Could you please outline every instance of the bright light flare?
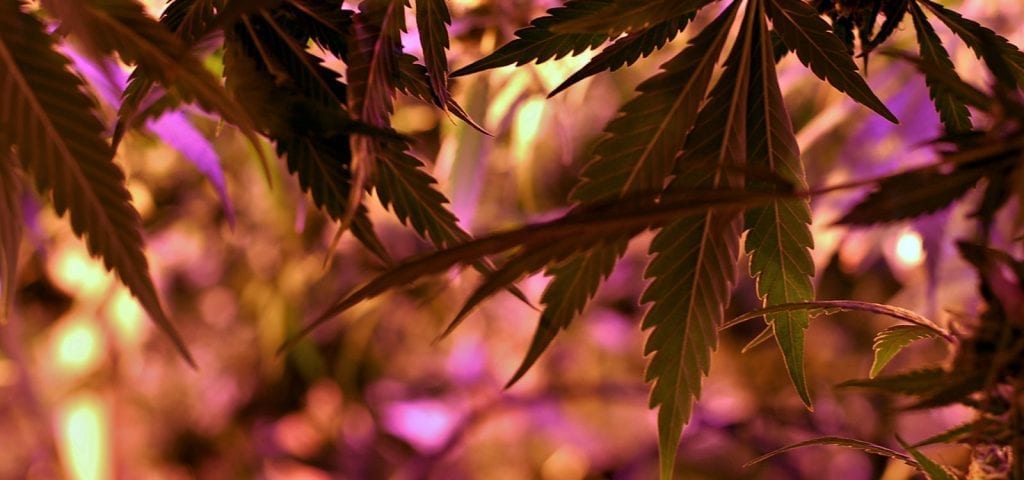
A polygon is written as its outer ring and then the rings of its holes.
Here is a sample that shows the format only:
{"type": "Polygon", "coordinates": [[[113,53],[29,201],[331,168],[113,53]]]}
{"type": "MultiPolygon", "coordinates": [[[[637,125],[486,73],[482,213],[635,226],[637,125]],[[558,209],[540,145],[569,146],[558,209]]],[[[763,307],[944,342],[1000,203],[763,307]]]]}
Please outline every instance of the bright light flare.
{"type": "Polygon", "coordinates": [[[60,425],[60,446],[66,478],[79,480],[103,480],[111,477],[109,451],[109,429],[104,406],[100,398],[91,393],[84,393],[71,398],[65,404],[59,419],[60,425]]]}
{"type": "Polygon", "coordinates": [[[78,373],[89,370],[99,362],[101,353],[103,349],[101,335],[95,325],[83,319],[69,319],[55,332],[54,343],[56,365],[63,371],[70,373],[78,373]]]}
{"type": "Polygon", "coordinates": [[[895,244],[895,253],[896,257],[902,266],[910,268],[918,266],[924,261],[923,239],[919,233],[913,230],[906,230],[900,234],[895,244]]]}

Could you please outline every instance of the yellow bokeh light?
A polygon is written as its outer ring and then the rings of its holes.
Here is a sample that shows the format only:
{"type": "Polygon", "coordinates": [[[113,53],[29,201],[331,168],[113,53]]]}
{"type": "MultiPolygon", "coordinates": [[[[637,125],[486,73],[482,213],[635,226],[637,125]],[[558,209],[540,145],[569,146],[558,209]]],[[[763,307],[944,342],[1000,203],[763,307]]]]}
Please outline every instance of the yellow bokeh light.
{"type": "Polygon", "coordinates": [[[58,286],[66,291],[73,293],[79,298],[85,300],[98,298],[103,294],[110,283],[111,277],[99,261],[92,258],[79,246],[67,246],[58,250],[50,265],[51,274],[58,286]]]}
{"type": "Polygon", "coordinates": [[[60,416],[60,446],[66,477],[79,480],[97,480],[110,478],[109,451],[109,431],[103,402],[94,394],[86,393],[77,395],[66,402],[60,416]]]}
{"type": "Polygon", "coordinates": [[[127,290],[122,288],[112,297],[108,306],[108,315],[112,323],[117,339],[122,346],[130,346],[137,345],[144,337],[145,329],[147,325],[143,320],[143,312],[137,301],[127,290]]]}
{"type": "Polygon", "coordinates": [[[69,320],[58,330],[54,341],[56,352],[56,365],[63,370],[72,373],[78,373],[89,369],[94,366],[99,360],[102,349],[100,333],[95,326],[84,320],[69,320]]]}
{"type": "Polygon", "coordinates": [[[895,245],[895,253],[900,264],[906,267],[915,267],[921,264],[924,259],[923,241],[921,235],[917,232],[913,230],[907,230],[900,234],[895,245]]]}

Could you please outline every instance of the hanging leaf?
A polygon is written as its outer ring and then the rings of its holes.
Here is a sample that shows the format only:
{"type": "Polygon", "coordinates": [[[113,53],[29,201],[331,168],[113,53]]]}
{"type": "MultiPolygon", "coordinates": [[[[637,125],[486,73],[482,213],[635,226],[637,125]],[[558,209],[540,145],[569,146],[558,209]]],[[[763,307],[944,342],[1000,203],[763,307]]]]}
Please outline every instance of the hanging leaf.
{"type": "MultiPolygon", "coordinates": [[[[738,7],[734,2],[678,55],[664,64],[661,72],[637,87],[639,95],[621,108],[619,115],[606,126],[607,136],[595,147],[595,159],[584,168],[579,184],[569,197],[575,203],[596,203],[636,193],[658,191],[670,175],[676,157],[684,145],[685,135],[693,126],[738,7]]],[[[568,327],[573,318],[583,310],[626,249],[629,235],[582,254],[547,272],[553,278],[542,295],[543,311],[535,334],[525,359],[509,384],[521,377],[553,340],[557,332],[568,327]]]]}
{"type": "Polygon", "coordinates": [[[646,57],[676,37],[678,33],[683,31],[695,15],[691,13],[656,24],[640,31],[636,31],[616,40],[588,62],[586,66],[576,72],[549,93],[549,97],[553,97],[562,91],[580,81],[603,71],[615,71],[625,65],[631,65],[641,57],[646,57]]]}
{"type": "Polygon", "coordinates": [[[445,0],[416,0],[415,6],[417,27],[419,32],[420,43],[423,50],[424,62],[429,73],[434,95],[438,98],[442,108],[448,104],[450,96],[447,83],[448,69],[446,54],[449,44],[447,27],[451,24],[451,18],[445,0]]]}
{"type": "Polygon", "coordinates": [[[470,117],[468,113],[449,95],[444,102],[433,92],[431,85],[432,80],[424,66],[415,63],[415,57],[404,53],[398,60],[399,75],[395,80],[395,86],[399,91],[442,109],[446,110],[478,131],[486,135],[491,134],[470,117]]]}
{"type": "Polygon", "coordinates": [[[936,334],[935,330],[915,325],[897,325],[881,331],[875,336],[873,347],[875,353],[873,363],[870,370],[869,378],[875,378],[888,363],[902,350],[915,341],[927,338],[934,338],[936,334]]]}
{"type": "Polygon", "coordinates": [[[840,39],[832,33],[830,28],[812,7],[799,0],[768,0],[767,5],[767,13],[774,27],[788,46],[794,50],[802,63],[810,68],[815,75],[827,81],[838,90],[846,93],[854,100],[870,108],[893,123],[898,123],[897,119],[875,95],[857,71],[857,67],[840,39]]]}
{"type": "MultiPolygon", "coordinates": [[[[810,253],[814,243],[810,229],[811,213],[808,198],[769,201],[765,206],[751,209],[747,212],[745,249],[750,259],[749,271],[756,280],[756,289],[765,306],[814,300],[813,276],[814,264],[810,253]]],[[[759,33],[756,37],[754,59],[752,63],[747,115],[747,155],[748,169],[765,171],[792,184],[796,190],[805,191],[807,186],[799,151],[789,115],[785,107],[775,71],[775,59],[766,22],[761,18],[758,22],[759,33]]],[[[804,403],[810,408],[812,404],[806,382],[803,361],[805,331],[809,324],[808,311],[789,311],[764,316],[766,321],[772,326],[774,335],[783,355],[790,378],[804,403]]],[[[753,177],[748,179],[747,187],[753,190],[775,190],[777,185],[753,177]]]]}
{"type": "MultiPolygon", "coordinates": [[[[683,427],[689,421],[694,401],[700,397],[702,377],[709,372],[711,352],[717,347],[717,329],[722,322],[736,276],[742,218],[741,210],[729,211],[713,210],[699,217],[680,220],[663,227],[651,242],[650,253],[654,256],[644,274],[652,281],[641,297],[642,303],[653,302],[642,323],[642,329],[652,329],[643,351],[651,357],[645,376],[646,381],[653,381],[650,406],[658,408],[660,470],[662,479],[672,478],[676,452],[683,427]]],[[[691,189],[734,188],[740,181],[733,172],[746,160],[746,122],[749,73],[760,31],[755,23],[761,16],[760,1],[751,1],[748,6],[739,35],[725,64],[725,69],[696,120],[694,130],[687,138],[677,175],[668,188],[669,192],[691,189]]]]}
{"type": "Polygon", "coordinates": [[[1024,53],[1000,35],[972,20],[966,18],[957,13],[929,0],[917,0],[920,4],[925,6],[934,15],[963,40],[965,44],[973,50],[978,57],[984,60],[991,71],[1004,85],[1024,87],[1024,53]]]}
{"type": "Polygon", "coordinates": [[[22,186],[19,169],[14,160],[10,142],[0,133],[0,289],[2,289],[2,310],[0,310],[0,326],[6,321],[13,305],[23,222],[20,197],[22,186]]]}
{"type": "Polygon", "coordinates": [[[450,73],[454,77],[461,76],[513,64],[522,65],[532,62],[542,63],[553,58],[558,59],[570,54],[575,55],[587,50],[595,48],[611,38],[607,32],[589,33],[554,33],[553,28],[571,20],[593,15],[609,4],[612,0],[569,0],[561,7],[548,10],[548,16],[541,17],[531,22],[531,26],[514,32],[518,37],[484,58],[450,73]]]}
{"type": "Polygon", "coordinates": [[[967,443],[984,439],[989,439],[997,441],[1007,441],[1011,435],[1010,428],[1004,421],[986,417],[982,417],[975,420],[939,433],[911,445],[914,448],[938,444],[967,443]]]}
{"type": "Polygon", "coordinates": [[[967,193],[988,172],[987,168],[976,166],[964,166],[944,175],[939,168],[921,169],[890,176],[878,182],[876,189],[836,223],[840,224],[864,225],[902,220],[935,212],[950,205],[954,201],[967,193]]]}
{"type": "Polygon", "coordinates": [[[928,22],[920,8],[915,4],[910,4],[910,10],[916,32],[922,62],[929,65],[934,69],[934,73],[927,70],[923,72],[933,102],[943,124],[949,133],[960,133],[972,130],[970,113],[965,105],[958,99],[956,95],[945,88],[945,83],[938,77],[960,79],[959,75],[955,72],[953,64],[939,37],[928,22]]]}
{"type": "Polygon", "coordinates": [[[0,99],[0,123],[18,149],[18,156],[27,172],[31,173],[39,192],[51,198],[58,215],[69,214],[72,230],[84,239],[90,253],[102,258],[106,268],[115,271],[157,325],[168,335],[184,358],[194,366],[191,355],[162,308],[149,272],[140,231],[142,219],[131,204],[123,172],[113,163],[113,151],[102,139],[103,126],[93,114],[93,102],[82,91],[82,82],[67,70],[69,60],[53,50],[53,40],[35,18],[23,12],[23,2],[0,2],[0,82],[9,89],[0,99]]]}
{"type": "Polygon", "coordinates": [[[908,451],[918,464],[917,468],[927,476],[929,480],[955,480],[958,478],[951,474],[942,466],[938,464],[909,445],[901,438],[897,434],[896,439],[904,449],[908,451]]]}
{"type": "Polygon", "coordinates": [[[801,442],[786,446],[756,458],[746,463],[745,467],[758,463],[780,454],[799,448],[807,446],[837,446],[854,449],[900,461],[916,469],[920,469],[918,463],[911,457],[883,446],[861,440],[839,437],[823,437],[801,442]]]}
{"type": "Polygon", "coordinates": [[[692,14],[715,0],[615,0],[591,14],[577,17],[554,25],[551,30],[561,33],[586,33],[605,32],[613,39],[625,32],[635,32],[673,19],[678,16],[692,14]]]}

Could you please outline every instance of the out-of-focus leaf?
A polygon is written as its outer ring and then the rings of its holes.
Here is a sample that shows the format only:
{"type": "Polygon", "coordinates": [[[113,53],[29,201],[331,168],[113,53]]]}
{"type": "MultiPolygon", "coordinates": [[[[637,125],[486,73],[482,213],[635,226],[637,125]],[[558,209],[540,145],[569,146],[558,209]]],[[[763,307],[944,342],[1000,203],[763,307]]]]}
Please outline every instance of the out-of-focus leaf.
{"type": "MultiPolygon", "coordinates": [[[[951,96],[956,104],[965,104],[985,112],[991,112],[993,100],[983,92],[961,79],[957,73],[951,70],[947,71],[944,67],[936,65],[932,62],[926,62],[921,58],[908,53],[890,50],[882,53],[896,57],[914,64],[926,77],[926,82],[935,82],[935,91],[951,96]]],[[[965,131],[956,133],[968,133],[965,131]]]]}
{"type": "Polygon", "coordinates": [[[1004,422],[984,417],[978,419],[947,430],[917,442],[910,446],[917,448],[937,444],[949,444],[964,441],[969,441],[974,438],[986,438],[998,441],[1009,436],[1009,426],[1004,422]]]}
{"type": "Polygon", "coordinates": [[[552,26],[552,30],[559,33],[585,33],[606,32],[611,39],[625,32],[635,32],[673,19],[679,16],[694,13],[715,0],[614,0],[591,14],[579,16],[552,26]]]}
{"type": "Polygon", "coordinates": [[[775,29],[781,36],[787,45],[793,49],[803,64],[809,67],[815,75],[826,80],[838,90],[846,93],[854,100],[870,108],[892,122],[898,123],[897,119],[877,97],[857,71],[857,67],[840,39],[832,33],[827,23],[807,4],[799,0],[768,0],[767,5],[767,12],[775,29]]]}
{"type": "Polygon", "coordinates": [[[897,325],[883,330],[876,335],[873,343],[874,357],[868,378],[875,378],[888,363],[903,349],[915,341],[927,338],[934,338],[937,334],[934,330],[916,325],[897,325]]]}
{"type": "MultiPolygon", "coordinates": [[[[700,106],[706,95],[711,76],[727,37],[738,6],[734,3],[696,37],[686,49],[663,65],[661,72],[638,86],[639,95],[621,108],[619,115],[605,127],[607,136],[595,147],[595,157],[583,170],[580,181],[570,196],[571,201],[582,204],[601,202],[636,193],[659,191],[671,172],[677,155],[684,146],[685,135],[693,126],[700,106]]],[[[567,327],[575,316],[582,311],[625,250],[629,237],[625,236],[578,255],[548,272],[553,277],[542,296],[543,312],[526,358],[513,377],[513,382],[524,374],[553,340],[558,331],[567,327]]]]}
{"type": "MultiPolygon", "coordinates": [[[[773,200],[746,213],[747,234],[744,246],[750,262],[749,271],[756,280],[757,294],[766,306],[814,300],[814,265],[811,253],[814,243],[810,230],[811,216],[809,199],[773,200]]],[[[756,51],[750,72],[750,89],[747,100],[747,166],[751,169],[761,169],[788,182],[799,191],[806,190],[807,186],[798,146],[776,77],[775,64],[767,23],[762,18],[757,21],[760,32],[754,45],[756,51]]],[[[810,325],[807,310],[765,315],[766,322],[771,325],[792,382],[805,405],[811,407],[812,401],[807,387],[803,362],[805,329],[810,325]]],[[[777,185],[751,177],[746,184],[751,190],[776,189],[777,185]]]]}
{"type": "Polygon", "coordinates": [[[105,267],[115,271],[157,325],[168,335],[184,358],[194,366],[192,357],[161,306],[157,292],[149,273],[140,231],[141,219],[131,203],[123,173],[113,161],[113,151],[102,139],[103,126],[93,114],[93,102],[82,91],[82,82],[67,70],[69,60],[53,50],[53,41],[36,19],[22,11],[23,2],[0,2],[0,83],[10,89],[0,96],[0,123],[18,149],[18,156],[27,172],[33,175],[37,189],[43,194],[51,196],[58,215],[69,214],[72,230],[84,239],[90,253],[102,257],[105,267]]]}
{"type": "Polygon", "coordinates": [[[878,182],[877,188],[836,223],[842,224],[865,225],[902,220],[934,212],[946,207],[965,194],[987,173],[987,169],[979,167],[961,167],[948,174],[941,173],[938,168],[916,170],[890,176],[878,182]]]}
{"type": "Polygon", "coordinates": [[[0,324],[6,321],[13,303],[23,223],[20,198],[22,182],[19,169],[14,160],[10,142],[0,133],[0,289],[2,289],[2,311],[0,311],[0,324]]]}
{"type": "Polygon", "coordinates": [[[859,450],[872,454],[882,456],[900,461],[916,469],[920,467],[917,462],[911,457],[904,454],[880,445],[860,440],[848,438],[830,436],[818,438],[797,443],[783,447],[756,458],[746,463],[745,466],[749,466],[763,461],[774,456],[799,448],[807,446],[819,446],[817,445],[837,446],[859,450]]]}
{"type": "Polygon", "coordinates": [[[550,92],[549,97],[553,96],[580,81],[603,71],[615,71],[625,65],[631,65],[640,58],[650,55],[653,51],[661,48],[668,42],[674,39],[679,32],[683,31],[695,15],[691,13],[658,23],[642,30],[634,32],[616,40],[588,62],[588,64],[573,74],[550,92]]]}
{"type": "Polygon", "coordinates": [[[934,73],[928,70],[924,71],[925,79],[933,102],[947,131],[951,133],[970,131],[972,127],[969,111],[956,95],[945,88],[945,84],[941,79],[935,77],[959,79],[959,75],[955,72],[953,64],[940,39],[925,17],[923,11],[915,4],[910,4],[910,9],[917,36],[920,54],[922,62],[934,67],[934,73]]]}
{"type": "Polygon", "coordinates": [[[837,386],[841,388],[855,387],[866,388],[907,395],[919,395],[939,389],[947,381],[948,373],[940,368],[927,368],[889,376],[880,376],[870,379],[859,379],[846,381],[837,386]]]}
{"type": "Polygon", "coordinates": [[[325,50],[342,59],[347,61],[348,49],[348,38],[353,21],[354,12],[344,9],[342,0],[288,0],[287,4],[296,12],[295,24],[303,29],[309,36],[312,41],[325,50]]]}
{"type": "Polygon", "coordinates": [[[448,104],[450,96],[447,83],[448,65],[445,53],[449,46],[447,26],[451,24],[451,18],[445,0],[416,0],[415,6],[417,27],[419,32],[420,42],[423,50],[424,62],[429,73],[431,85],[435,96],[437,97],[442,109],[448,104]]]}
{"type": "Polygon", "coordinates": [[[886,17],[886,19],[876,33],[867,46],[866,51],[871,51],[887,39],[894,33],[906,14],[908,5],[911,0],[896,0],[890,1],[882,2],[881,11],[886,17]]]}
{"type": "Polygon", "coordinates": [[[593,15],[611,3],[611,0],[569,0],[564,6],[548,10],[548,16],[538,18],[531,22],[531,26],[514,32],[518,38],[506,44],[484,58],[452,72],[451,76],[456,77],[513,64],[522,65],[535,61],[541,63],[553,58],[558,59],[570,54],[578,54],[584,51],[595,48],[612,37],[606,32],[586,33],[556,33],[552,29],[571,20],[593,15]]]}
{"type": "Polygon", "coordinates": [[[941,337],[951,340],[951,335],[928,319],[912,311],[899,307],[874,303],[848,300],[822,300],[824,301],[802,302],[776,305],[752,311],[739,316],[722,325],[721,329],[726,329],[752,319],[771,314],[794,311],[808,311],[809,315],[814,316],[822,314],[829,315],[843,311],[862,311],[889,316],[931,330],[941,337]]]}
{"type": "Polygon", "coordinates": [[[188,45],[193,44],[211,31],[216,17],[215,0],[171,0],[161,14],[160,22],[172,31],[188,45]]]}
{"type": "MultiPolygon", "coordinates": [[[[642,303],[653,302],[642,323],[642,329],[652,329],[644,348],[645,355],[651,355],[644,380],[653,381],[650,406],[658,408],[660,472],[663,480],[672,478],[680,436],[692,413],[693,404],[701,392],[702,377],[709,372],[711,355],[718,343],[718,326],[722,323],[736,277],[743,210],[732,210],[712,210],[698,217],[677,220],[662,228],[652,241],[649,252],[653,257],[644,274],[651,282],[640,298],[642,303]]],[[[725,64],[725,69],[696,120],[694,129],[687,138],[676,176],[667,189],[671,192],[698,189],[735,188],[743,180],[733,173],[747,158],[746,116],[750,68],[760,51],[754,48],[762,41],[758,23],[763,15],[759,1],[749,2],[738,37],[725,64]]]]}
{"type": "Polygon", "coordinates": [[[929,480],[956,480],[957,477],[949,473],[946,469],[918,451],[917,449],[907,444],[902,438],[897,435],[897,440],[904,449],[908,451],[918,464],[918,469],[925,473],[929,480]]]}
{"type": "Polygon", "coordinates": [[[958,36],[973,50],[978,57],[984,60],[994,75],[1005,85],[1024,87],[1024,54],[1015,46],[998,34],[972,20],[966,18],[957,13],[929,0],[917,0],[958,36]]]}

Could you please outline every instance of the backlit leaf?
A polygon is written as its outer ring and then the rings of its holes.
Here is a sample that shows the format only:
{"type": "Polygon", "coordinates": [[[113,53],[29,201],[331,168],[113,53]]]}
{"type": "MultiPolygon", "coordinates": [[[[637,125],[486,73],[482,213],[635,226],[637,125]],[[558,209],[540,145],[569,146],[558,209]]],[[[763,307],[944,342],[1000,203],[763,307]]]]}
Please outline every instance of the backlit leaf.
{"type": "Polygon", "coordinates": [[[911,457],[886,447],[869,442],[855,439],[839,437],[822,437],[789,445],[773,451],[749,461],[745,466],[749,466],[763,461],[780,454],[799,448],[807,446],[837,446],[854,449],[861,450],[867,453],[886,457],[900,461],[914,468],[919,468],[918,463],[911,457]]]}
{"type": "Polygon", "coordinates": [[[811,6],[799,0],[769,0],[767,11],[774,28],[781,36],[787,45],[794,50],[802,63],[808,66],[815,75],[827,81],[839,91],[844,92],[856,101],[870,108],[892,122],[897,123],[897,119],[875,95],[857,71],[857,67],[840,39],[833,34],[829,26],[811,6]]]}
{"type": "Polygon", "coordinates": [[[5,85],[5,94],[0,96],[0,123],[18,149],[18,156],[27,172],[31,174],[40,193],[51,198],[58,215],[68,214],[73,232],[84,239],[90,253],[101,257],[106,267],[117,274],[153,320],[170,338],[186,360],[194,365],[190,354],[160,304],[156,289],[149,274],[141,233],[141,219],[131,203],[123,172],[113,161],[113,150],[102,139],[103,126],[93,114],[94,103],[82,91],[82,82],[67,70],[69,60],[53,50],[53,42],[36,19],[22,11],[23,2],[0,2],[0,85],[5,85]]]}
{"type": "Polygon", "coordinates": [[[809,302],[801,302],[771,306],[746,313],[735,318],[724,324],[721,329],[729,328],[749,320],[771,314],[796,311],[807,311],[811,317],[822,314],[829,315],[843,311],[862,311],[884,315],[904,321],[912,324],[930,329],[946,339],[952,341],[951,335],[928,319],[910,310],[899,307],[875,303],[847,300],[824,300],[809,302]]]}
{"type": "Polygon", "coordinates": [[[908,451],[918,464],[918,469],[922,471],[926,475],[929,480],[956,480],[957,477],[953,475],[943,467],[921,453],[915,448],[910,446],[897,435],[898,442],[908,451]]]}
{"type": "Polygon", "coordinates": [[[929,92],[947,132],[954,133],[969,131],[972,127],[969,111],[956,95],[945,88],[945,83],[938,77],[959,79],[959,75],[954,71],[954,66],[934,29],[928,22],[920,8],[915,4],[910,4],[910,9],[918,40],[921,61],[931,66],[935,71],[924,70],[925,80],[929,88],[929,92]]]}
{"type": "Polygon", "coordinates": [[[984,60],[994,75],[1006,85],[1024,87],[1024,54],[1015,46],[998,34],[972,20],[966,18],[957,13],[929,0],[917,0],[920,4],[924,6],[967,44],[975,53],[978,57],[984,60]]]}
{"type": "MultiPolygon", "coordinates": [[[[764,206],[751,209],[746,214],[747,235],[744,246],[750,260],[749,271],[756,280],[757,293],[766,306],[814,300],[813,276],[814,264],[810,253],[814,243],[810,229],[811,217],[809,199],[772,200],[764,206]]],[[[749,170],[766,172],[790,183],[797,190],[806,190],[807,186],[799,151],[789,115],[785,107],[775,71],[775,61],[767,25],[761,18],[757,27],[760,33],[756,38],[748,99],[747,128],[747,161],[749,170]]],[[[803,363],[804,333],[809,323],[807,311],[789,311],[764,316],[772,327],[775,338],[781,350],[792,382],[805,405],[811,407],[811,398],[807,388],[803,363]]],[[[752,176],[747,181],[748,188],[758,190],[779,188],[774,184],[752,176]]]]}
{"type": "MultiPolygon", "coordinates": [[[[690,419],[694,402],[701,394],[702,377],[709,372],[711,353],[717,346],[718,334],[736,277],[742,219],[741,210],[726,211],[713,210],[698,217],[679,220],[664,226],[651,242],[650,253],[654,256],[644,274],[652,280],[640,301],[653,303],[644,318],[642,328],[651,330],[643,352],[651,358],[644,379],[653,382],[650,407],[658,407],[660,470],[662,479],[672,479],[678,443],[684,426],[690,419]]],[[[725,69],[697,118],[694,129],[687,139],[676,177],[668,187],[669,191],[736,187],[741,180],[732,172],[746,160],[746,122],[749,74],[760,32],[756,25],[762,15],[759,1],[749,2],[739,35],[725,64],[725,69]]]]}
{"type": "Polygon", "coordinates": [[[419,32],[420,42],[423,50],[424,62],[429,73],[431,84],[434,93],[440,101],[442,108],[448,103],[450,95],[447,84],[448,68],[447,58],[445,53],[449,45],[447,26],[451,24],[451,18],[445,0],[416,0],[415,6],[417,27],[419,32]]]}
{"type": "Polygon", "coordinates": [[[870,371],[869,378],[875,378],[888,363],[901,351],[910,344],[921,339],[936,337],[936,332],[931,329],[915,325],[897,325],[883,330],[876,335],[873,345],[873,349],[875,353],[873,362],[870,371]]]}

